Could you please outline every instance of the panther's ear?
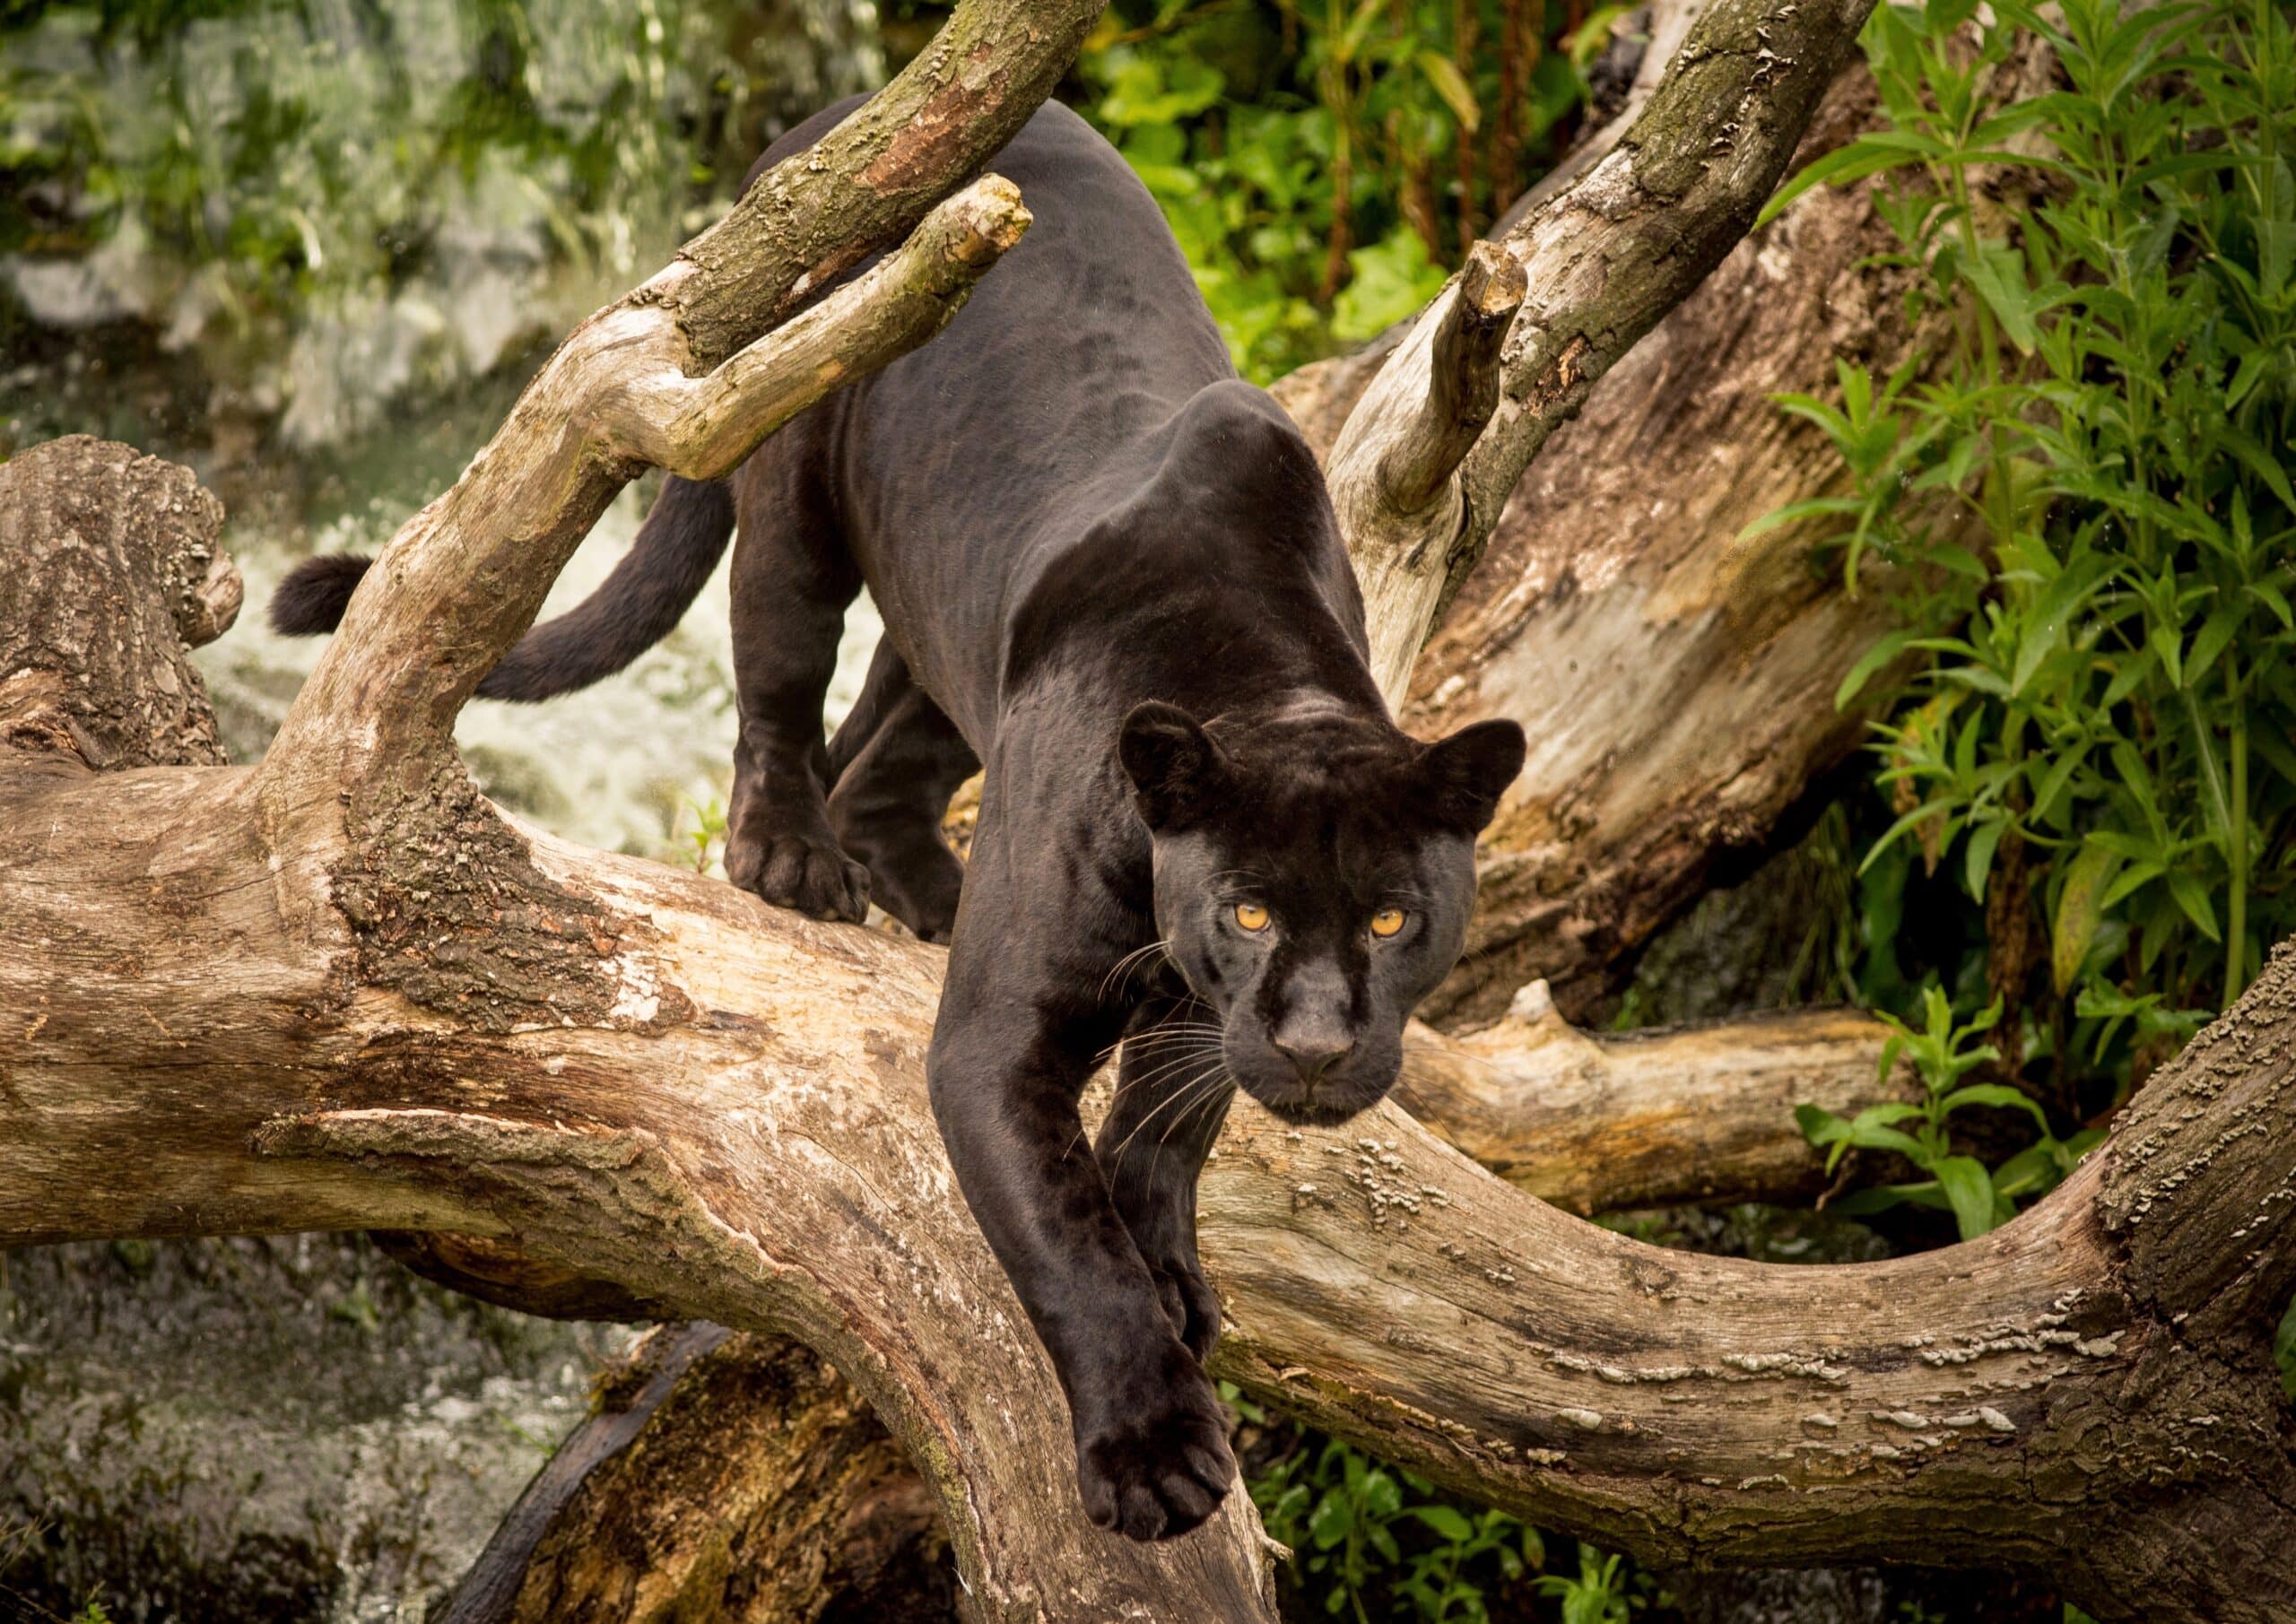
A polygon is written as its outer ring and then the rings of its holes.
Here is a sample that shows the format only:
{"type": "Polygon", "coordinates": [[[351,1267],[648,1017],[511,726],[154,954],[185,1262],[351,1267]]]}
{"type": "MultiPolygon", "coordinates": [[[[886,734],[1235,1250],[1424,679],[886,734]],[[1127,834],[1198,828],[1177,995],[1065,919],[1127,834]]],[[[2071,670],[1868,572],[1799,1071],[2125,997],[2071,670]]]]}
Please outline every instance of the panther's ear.
{"type": "Polygon", "coordinates": [[[1135,787],[1140,813],[1152,830],[1181,826],[1201,813],[1219,777],[1222,760],[1218,748],[1194,717],[1176,705],[1152,700],[1138,704],[1124,719],[1118,743],[1119,760],[1135,787]]]}
{"type": "Polygon", "coordinates": [[[1501,796],[1521,769],[1527,748],[1521,726],[1509,719],[1475,723],[1428,746],[1422,760],[1436,815],[1443,822],[1470,833],[1479,833],[1494,817],[1501,796]]]}

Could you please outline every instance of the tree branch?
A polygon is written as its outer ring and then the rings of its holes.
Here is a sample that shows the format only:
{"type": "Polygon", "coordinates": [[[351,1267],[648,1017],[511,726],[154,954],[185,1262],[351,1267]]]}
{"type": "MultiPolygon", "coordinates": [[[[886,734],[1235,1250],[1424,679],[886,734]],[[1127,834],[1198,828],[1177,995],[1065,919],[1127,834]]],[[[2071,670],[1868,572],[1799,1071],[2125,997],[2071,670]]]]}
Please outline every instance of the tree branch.
{"type": "Polygon", "coordinates": [[[1443,1141],[1518,1187],[1569,1210],[1589,1214],[1634,1207],[1726,1200],[1788,1201],[1822,1187],[1822,1161],[1796,1127],[1795,1107],[1810,1103],[1846,1117],[1874,1105],[1915,1097],[1915,1084],[1902,1065],[1887,1080],[1878,1073],[1888,1029],[1872,1017],[1848,1010],[1800,1010],[1679,1030],[1596,1037],[1579,1032],[1557,1013],[1544,983],[1532,983],[1500,1022],[1452,1040],[1414,1026],[1396,1102],[1443,1141]]]}
{"type": "Polygon", "coordinates": [[[876,369],[937,334],[961,307],[975,280],[1017,242],[1031,219],[1012,183],[991,174],[937,205],[908,240],[872,268],[726,359],[703,378],[690,378],[680,369],[683,348],[655,307],[625,304],[598,324],[598,349],[607,369],[602,387],[602,430],[624,456],[699,482],[726,477],[771,431],[846,382],[876,369]]]}
{"type": "MultiPolygon", "coordinates": [[[[1074,1502],[1065,1414],[1044,1359],[952,1189],[921,1080],[940,961],[929,948],[794,919],[695,876],[566,845],[498,816],[461,778],[445,741],[467,683],[527,621],[585,507],[623,474],[546,395],[527,397],[497,444],[533,455],[526,476],[491,452],[389,554],[361,608],[262,772],[10,770],[0,795],[0,1240],[355,1226],[472,1233],[680,1316],[798,1334],[849,1374],[928,1477],[980,1617],[1268,1617],[1258,1532],[1242,1496],[1187,1540],[1145,1549],[1093,1531],[1074,1502]]],[[[1204,1246],[1235,1324],[1219,1367],[1276,1402],[1489,1498],[1663,1562],[1978,1557],[2046,1566],[2092,1611],[2240,1623],[2274,1617],[2296,1490],[2259,1303],[2285,1283],[2296,1162],[2296,960],[2280,956],[2209,1046],[2149,1085],[2155,1110],[2022,1220],[1970,1246],[1858,1269],[1781,1269],[1655,1251],[1575,1221],[1475,1168],[1390,1105],[1336,1133],[1291,1130],[1243,1106],[1202,1193],[1204,1246]],[[2195,1262],[2230,1250],[2245,1260],[2229,1275],[2195,1262]]],[[[1509,395],[1460,474],[1470,533],[1492,456],[1556,400],[1739,204],[1814,68],[1759,37],[1763,7],[1725,4],[1650,103],[1651,126],[1555,206],[1592,213],[1568,254],[1544,213],[1525,230],[1570,272],[1505,360],[1509,395]],[[1683,82],[1758,108],[1744,147],[1712,154],[1683,82]]],[[[1815,50],[1855,15],[1787,8],[1771,20],[1815,50]]],[[[976,99],[1007,83],[946,74],[976,99]]],[[[1376,625],[1400,642],[1393,593],[1376,625]]],[[[721,288],[705,254],[693,285],[721,288]]]]}
{"type": "MultiPolygon", "coordinates": [[[[1399,424],[1395,402],[1433,397],[1434,343],[1407,339],[1387,362],[1342,429],[1326,462],[1326,474],[1364,586],[1372,626],[1373,669],[1390,698],[1399,700],[1417,652],[1442,607],[1479,559],[1507,496],[1551,431],[1577,413],[1596,379],[1697,285],[1742,237],[1783,173],[1819,100],[1850,50],[1873,0],[1715,0],[1691,27],[1681,52],[1616,147],[1573,185],[1531,211],[1503,242],[1526,272],[1529,293],[1503,352],[1502,386],[1495,412],[1455,472],[1453,499],[1402,508],[1389,499],[1380,473],[1399,424]]],[[[1441,300],[1420,319],[1422,329],[1443,317],[1441,300]]]]}

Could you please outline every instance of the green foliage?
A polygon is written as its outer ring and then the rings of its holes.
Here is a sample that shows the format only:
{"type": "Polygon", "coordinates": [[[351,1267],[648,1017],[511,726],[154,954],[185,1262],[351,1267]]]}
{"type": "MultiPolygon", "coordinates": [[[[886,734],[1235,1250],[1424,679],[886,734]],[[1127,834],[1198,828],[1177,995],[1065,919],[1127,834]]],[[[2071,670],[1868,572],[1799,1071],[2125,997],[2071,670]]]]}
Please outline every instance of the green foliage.
{"type": "Polygon", "coordinates": [[[1539,1592],[1560,1599],[1561,1624],[1627,1624],[1631,1617],[1629,1593],[1620,1576],[1622,1559],[1616,1555],[1605,1556],[1583,1542],[1578,1547],[1579,1571],[1577,1576],[1544,1575],[1536,1582],[1539,1592]]]}
{"type": "Polygon", "coordinates": [[[1287,1616],[1401,1620],[1407,1624],[1509,1624],[1512,1620],[1559,1618],[1566,1624],[1626,1624],[1632,1612],[1672,1605],[1640,1571],[1583,1544],[1577,1546],[1578,1574],[1541,1574],[1548,1549],[1539,1532],[1507,1514],[1442,1492],[1417,1475],[1378,1461],[1350,1445],[1275,1420],[1231,1385],[1222,1383],[1221,1397],[1244,1419],[1240,1445],[1251,1494],[1270,1537],[1293,1550],[1293,1559],[1277,1569],[1287,1616]],[[1560,1611],[1541,1604],[1541,1597],[1559,1600],[1560,1611]]]}
{"type": "MultiPolygon", "coordinates": [[[[1840,685],[1844,705],[1883,682],[1893,710],[1880,730],[1881,780],[1897,816],[1866,858],[1868,875],[1907,884],[1909,847],[1999,920],[2037,919],[2045,945],[2031,986],[2010,973],[2010,1014],[2039,1017],[2010,1069],[2046,1057],[2118,1076],[2247,985],[2265,943],[2296,930],[2287,870],[2296,831],[2295,668],[2296,505],[2296,48],[2288,12],[2264,0],[2214,0],[2122,13],[2111,0],[2070,0],[2057,16],[2014,0],[1987,12],[1965,0],[1881,9],[1865,36],[1887,125],[1804,170],[1771,209],[1810,186],[1881,177],[1874,195],[1911,279],[1906,314],[1935,342],[1886,378],[1842,362],[1837,400],[1789,396],[1785,409],[1822,428],[1841,456],[1847,491],[1772,514],[1763,525],[1815,517],[1830,524],[1852,588],[1873,587],[1875,559],[1900,620],[1840,685]],[[1984,93],[2022,30],[2043,33],[2064,65],[2065,90],[1988,112],[1984,93]]],[[[1966,1174],[1965,1232],[1983,1207],[1966,1174]]]]}
{"type": "Polygon", "coordinates": [[[713,798],[707,803],[688,800],[683,808],[693,815],[694,827],[690,829],[680,829],[678,838],[691,848],[684,857],[696,873],[709,874],[718,858],[727,827],[727,812],[723,798],[713,798]]]}
{"type": "Polygon", "coordinates": [[[1253,1480],[1249,1488],[1269,1535],[1296,1551],[1285,1578],[1308,1598],[1312,1611],[1368,1621],[1373,1614],[1425,1624],[1489,1624],[1486,1590],[1536,1572],[1544,1556],[1538,1533],[1502,1512],[1477,1508],[1439,1496],[1425,1480],[1384,1465],[1339,1440],[1326,1440],[1285,1455],[1253,1480]]]}
{"type": "MultiPolygon", "coordinates": [[[[1467,244],[1544,168],[1582,97],[1581,77],[1561,34],[1570,16],[1562,4],[1509,7],[1496,0],[1340,0],[1305,5],[1275,0],[1117,0],[1087,45],[1077,66],[1086,91],[1078,105],[1118,145],[1164,209],[1241,370],[1262,382],[1378,332],[1416,309],[1439,288],[1467,244]]],[[[1605,39],[1608,11],[1576,37],[1605,39]]]]}
{"type": "Polygon", "coordinates": [[[1846,1119],[1814,1106],[1797,1107],[1796,1118],[1812,1144],[1827,1151],[1830,1173],[1851,1148],[1895,1152],[1930,1176],[1926,1181],[1861,1190],[1833,1204],[1836,1211],[1850,1216],[1868,1214],[1906,1202],[1952,1211],[1964,1240],[1987,1233],[2013,1214],[2017,1199],[2036,1197],[2057,1183],[2103,1134],[2089,1129],[2061,1142],[2051,1131],[2047,1116],[2029,1096],[2005,1084],[1963,1081],[1970,1073],[2000,1061],[1996,1047],[1971,1041],[1994,1029],[2003,1012],[1999,999],[1965,1022],[1956,1023],[1951,1002],[1941,989],[1924,991],[1924,1026],[1917,1031],[1886,1012],[1881,1017],[1893,1030],[1880,1057],[1880,1075],[1886,1081],[1901,1057],[1910,1060],[1925,1088],[1920,1101],[1878,1104],[1846,1119]],[[2037,1142],[1992,1169],[1975,1157],[1952,1151],[1947,1119],[1970,1107],[1989,1107],[2029,1113],[2037,1127],[2037,1142]]]}

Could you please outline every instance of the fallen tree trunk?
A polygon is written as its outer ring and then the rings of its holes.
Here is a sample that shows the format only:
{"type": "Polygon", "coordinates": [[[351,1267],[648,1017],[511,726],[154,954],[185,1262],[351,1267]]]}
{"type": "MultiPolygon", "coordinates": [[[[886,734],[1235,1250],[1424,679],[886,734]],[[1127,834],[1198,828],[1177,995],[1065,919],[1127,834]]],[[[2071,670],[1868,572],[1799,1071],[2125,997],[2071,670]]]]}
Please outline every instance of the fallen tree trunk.
{"type": "MultiPolygon", "coordinates": [[[[1251,1617],[1263,1606],[1248,1520],[1153,1549],[1106,1537],[1083,1521],[1058,1460],[1067,1443],[1048,1372],[947,1183],[921,1080],[939,951],[791,917],[698,877],[479,822],[474,801],[396,876],[391,909],[433,898],[388,981],[293,935],[296,860],[274,864],[259,828],[261,775],[208,768],[92,774],[53,745],[16,751],[0,793],[0,1010],[9,1133],[0,1147],[0,1239],[384,1225],[489,1234],[670,1313],[799,1333],[854,1376],[924,1470],[986,1615],[1251,1617]]],[[[1274,1403],[1489,1500],[1670,1566],[1850,1558],[2013,1562],[2047,1569],[2099,1618],[2283,1620],[2296,1483],[2268,1341],[2296,1272],[2284,1191],[2296,1177],[2296,956],[2279,955],[2243,1003],[2148,1086],[2122,1130],[2059,1193],[1985,1241],[1883,1264],[1788,1270],[1653,1250],[1575,1221],[1477,1168],[1391,1107],[1338,1132],[1297,1131],[1242,1107],[1203,1186],[1203,1242],[1232,1323],[1219,1368],[1274,1403]]]]}

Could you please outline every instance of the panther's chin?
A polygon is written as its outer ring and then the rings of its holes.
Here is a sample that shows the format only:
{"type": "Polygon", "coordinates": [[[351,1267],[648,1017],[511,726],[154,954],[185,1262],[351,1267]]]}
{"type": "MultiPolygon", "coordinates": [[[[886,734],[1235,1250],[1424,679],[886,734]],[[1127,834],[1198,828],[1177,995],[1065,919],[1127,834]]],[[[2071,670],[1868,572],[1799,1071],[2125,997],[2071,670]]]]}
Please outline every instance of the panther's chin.
{"type": "Polygon", "coordinates": [[[1255,1087],[1248,1079],[1241,1085],[1242,1090],[1283,1122],[1294,1126],[1325,1128],[1341,1125],[1378,1103],[1387,1092],[1386,1086],[1369,1091],[1357,1087],[1333,1088],[1327,1085],[1310,1091],[1296,1082],[1279,1088],[1255,1087]]]}

